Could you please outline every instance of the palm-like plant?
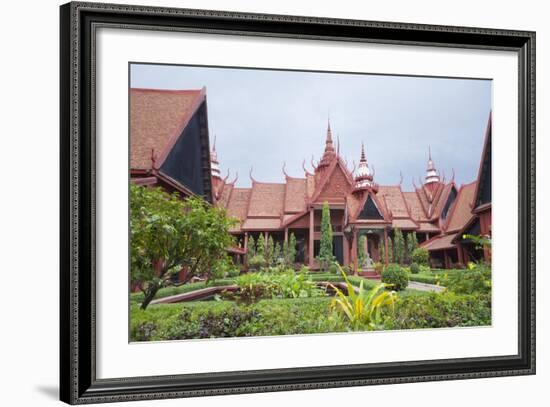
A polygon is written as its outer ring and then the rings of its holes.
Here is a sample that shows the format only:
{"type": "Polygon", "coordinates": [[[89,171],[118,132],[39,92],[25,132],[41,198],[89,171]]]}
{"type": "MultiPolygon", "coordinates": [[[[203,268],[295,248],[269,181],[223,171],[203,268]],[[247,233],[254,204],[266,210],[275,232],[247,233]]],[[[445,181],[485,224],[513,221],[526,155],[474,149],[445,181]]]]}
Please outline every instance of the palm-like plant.
{"type": "Polygon", "coordinates": [[[374,330],[382,324],[383,311],[389,309],[393,314],[395,305],[396,297],[395,291],[388,291],[390,284],[381,283],[371,290],[365,289],[362,280],[357,293],[342,269],[338,264],[339,270],[343,277],[347,287],[347,295],[333,285],[332,286],[336,294],[330,305],[331,309],[344,315],[349,322],[353,330],[361,330],[359,329],[374,330]]]}

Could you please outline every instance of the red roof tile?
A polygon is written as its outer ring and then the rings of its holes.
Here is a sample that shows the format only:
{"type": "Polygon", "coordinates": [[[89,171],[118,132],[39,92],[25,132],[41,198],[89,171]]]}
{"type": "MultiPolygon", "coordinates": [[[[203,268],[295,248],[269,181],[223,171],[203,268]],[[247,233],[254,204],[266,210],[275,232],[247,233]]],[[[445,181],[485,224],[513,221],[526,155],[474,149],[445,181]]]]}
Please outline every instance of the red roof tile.
{"type": "Polygon", "coordinates": [[[470,205],[473,203],[477,182],[475,181],[471,183],[464,185],[460,188],[458,195],[450,211],[449,218],[446,228],[447,231],[457,231],[463,228],[465,224],[469,221],[472,215],[472,209],[470,205]]]}
{"type": "Polygon", "coordinates": [[[130,89],[130,169],[137,169],[148,170],[152,168],[152,151],[158,157],[177,140],[189,118],[196,109],[203,94],[203,90],[187,90],[175,91],[171,90],[139,89],[130,89]]]}
{"type": "Polygon", "coordinates": [[[218,200],[218,205],[227,208],[229,203],[230,198],[233,188],[233,184],[225,184],[222,186],[222,190],[221,195],[218,200]]]}
{"type": "Polygon", "coordinates": [[[231,195],[231,198],[228,203],[227,208],[228,214],[233,217],[235,217],[243,221],[246,219],[249,200],[251,192],[251,189],[247,188],[234,188],[231,195]]]}
{"type": "Polygon", "coordinates": [[[430,232],[428,233],[436,232],[440,232],[440,229],[435,225],[431,223],[427,222],[419,222],[419,229],[416,231],[421,232],[430,232]]]}
{"type": "Polygon", "coordinates": [[[402,230],[410,230],[414,229],[415,230],[419,227],[410,219],[393,219],[392,222],[392,227],[394,228],[398,228],[402,230]]]}
{"type": "Polygon", "coordinates": [[[420,247],[424,248],[431,251],[446,249],[454,248],[457,246],[451,242],[455,237],[457,233],[445,235],[440,235],[435,237],[420,244],[420,247]]]}
{"type": "Polygon", "coordinates": [[[401,190],[400,186],[379,186],[378,196],[380,197],[384,196],[388,208],[391,212],[394,217],[409,217],[409,215],[405,201],[403,196],[401,190]]]}
{"type": "Polygon", "coordinates": [[[249,218],[245,220],[242,226],[242,230],[262,230],[260,231],[269,230],[278,230],[281,226],[281,222],[279,218],[249,218]]]}
{"type": "Polygon", "coordinates": [[[283,214],[285,193],[285,184],[252,182],[253,183],[248,212],[248,217],[279,217],[283,214]]]}
{"type": "Polygon", "coordinates": [[[424,210],[416,192],[403,192],[405,199],[410,210],[411,216],[414,220],[418,221],[423,220],[427,220],[424,210]]]}
{"type": "Polygon", "coordinates": [[[304,211],[306,208],[306,179],[296,178],[287,177],[286,182],[285,194],[284,211],[286,213],[295,213],[304,211]]]}

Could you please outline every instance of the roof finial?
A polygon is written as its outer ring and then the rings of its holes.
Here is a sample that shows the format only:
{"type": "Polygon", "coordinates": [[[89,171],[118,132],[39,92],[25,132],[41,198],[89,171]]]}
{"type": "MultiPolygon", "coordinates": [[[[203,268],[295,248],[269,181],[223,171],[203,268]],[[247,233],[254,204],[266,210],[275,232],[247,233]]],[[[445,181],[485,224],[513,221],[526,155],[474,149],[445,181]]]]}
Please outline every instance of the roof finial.
{"type": "Polygon", "coordinates": [[[287,174],[286,169],[286,162],[285,160],[283,164],[282,171],[283,173],[286,178],[290,178],[291,177],[287,174]]]}
{"type": "Polygon", "coordinates": [[[253,177],[252,174],[253,170],[253,166],[252,165],[249,172],[249,176],[252,183],[256,183],[254,182],[258,183],[257,182],[253,177]]]}
{"type": "Polygon", "coordinates": [[[216,152],[216,134],[213,134],[213,139],[214,137],[213,143],[212,152],[216,152]]]}
{"type": "Polygon", "coordinates": [[[337,153],[339,156],[340,150],[340,142],[339,133],[337,136],[337,153]]]}
{"type": "Polygon", "coordinates": [[[362,142],[361,145],[361,156],[360,160],[366,162],[366,158],[364,148],[364,142],[362,142]]]}
{"type": "Polygon", "coordinates": [[[429,144],[429,161],[433,160],[432,159],[431,154],[431,147],[429,144]]]}
{"type": "Polygon", "coordinates": [[[399,185],[401,186],[403,182],[403,175],[401,169],[400,172],[400,180],[399,185]]]}

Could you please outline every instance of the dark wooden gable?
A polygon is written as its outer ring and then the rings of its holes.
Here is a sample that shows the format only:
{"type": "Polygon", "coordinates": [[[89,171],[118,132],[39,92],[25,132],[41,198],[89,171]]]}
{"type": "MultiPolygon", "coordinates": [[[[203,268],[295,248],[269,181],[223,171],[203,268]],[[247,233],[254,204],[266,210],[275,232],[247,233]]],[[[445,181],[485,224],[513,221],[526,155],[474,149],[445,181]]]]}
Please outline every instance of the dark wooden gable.
{"type": "Polygon", "coordinates": [[[384,219],[382,215],[376,205],[370,194],[368,196],[358,217],[358,219],[367,220],[382,220],[384,219]]]}
{"type": "Polygon", "coordinates": [[[479,182],[477,194],[475,202],[476,207],[486,204],[491,203],[492,174],[491,169],[491,127],[489,127],[485,145],[482,160],[479,177],[479,182]]]}
{"type": "Polygon", "coordinates": [[[446,219],[449,213],[449,211],[453,203],[456,199],[457,195],[457,191],[455,187],[453,186],[449,194],[446,202],[441,213],[441,217],[442,219],[446,219]]]}
{"type": "Polygon", "coordinates": [[[195,194],[202,197],[210,202],[212,201],[208,138],[208,134],[206,112],[206,105],[204,101],[192,117],[169,153],[166,159],[160,168],[161,172],[173,179],[187,188],[195,194]]]}

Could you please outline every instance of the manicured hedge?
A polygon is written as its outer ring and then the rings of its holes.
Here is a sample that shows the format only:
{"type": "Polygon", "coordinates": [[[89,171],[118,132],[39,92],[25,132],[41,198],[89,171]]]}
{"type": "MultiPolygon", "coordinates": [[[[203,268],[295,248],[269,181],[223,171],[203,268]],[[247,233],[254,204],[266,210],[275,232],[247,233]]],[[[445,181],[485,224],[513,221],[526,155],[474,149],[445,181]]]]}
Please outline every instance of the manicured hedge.
{"type": "Polygon", "coordinates": [[[326,297],[285,300],[264,300],[248,305],[240,305],[232,301],[198,302],[153,305],[144,311],[135,306],[131,310],[132,314],[130,332],[132,341],[168,340],[198,338],[256,336],[333,332],[346,330],[346,326],[333,319],[328,311],[331,298],[326,297]]]}
{"type": "Polygon", "coordinates": [[[491,324],[491,304],[490,297],[486,295],[459,295],[451,292],[439,293],[433,293],[423,296],[403,296],[398,299],[394,315],[385,321],[385,329],[407,329],[430,328],[465,326],[482,326],[491,324]]]}

